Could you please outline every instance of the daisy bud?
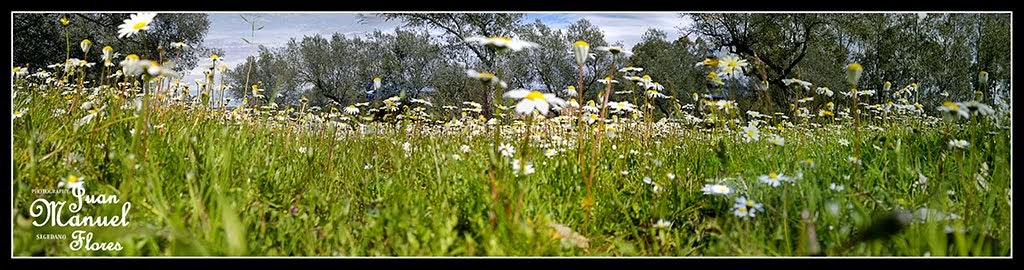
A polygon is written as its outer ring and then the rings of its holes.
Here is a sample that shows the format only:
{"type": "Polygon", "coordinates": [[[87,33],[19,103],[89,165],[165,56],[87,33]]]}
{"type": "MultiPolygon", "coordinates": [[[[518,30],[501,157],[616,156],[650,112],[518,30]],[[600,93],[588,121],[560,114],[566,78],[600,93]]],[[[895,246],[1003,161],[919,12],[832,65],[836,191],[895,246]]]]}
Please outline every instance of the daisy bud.
{"type": "Polygon", "coordinates": [[[860,64],[856,63],[848,64],[847,71],[847,81],[855,88],[863,72],[863,68],[860,64]]]}
{"type": "Polygon", "coordinates": [[[87,54],[90,48],[91,48],[92,43],[89,39],[85,39],[81,41],[80,45],[83,52],[87,54]]]}
{"type": "Polygon", "coordinates": [[[106,46],[102,49],[103,55],[102,57],[105,62],[109,62],[112,60],[113,54],[113,48],[110,46],[106,46]]]}
{"type": "Polygon", "coordinates": [[[588,56],[589,50],[589,45],[586,41],[578,40],[573,45],[573,49],[574,55],[578,64],[582,66],[586,60],[588,56]]]}
{"type": "Polygon", "coordinates": [[[978,80],[979,78],[979,83],[983,85],[987,85],[988,79],[988,72],[984,71],[982,71],[979,73],[978,80]]]}

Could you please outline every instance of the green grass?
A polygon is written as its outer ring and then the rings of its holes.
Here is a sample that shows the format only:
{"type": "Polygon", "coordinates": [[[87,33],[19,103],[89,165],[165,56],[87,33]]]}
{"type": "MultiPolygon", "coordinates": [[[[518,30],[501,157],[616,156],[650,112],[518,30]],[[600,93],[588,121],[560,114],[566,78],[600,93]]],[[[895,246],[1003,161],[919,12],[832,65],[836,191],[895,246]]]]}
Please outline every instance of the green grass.
{"type": "MultiPolygon", "coordinates": [[[[152,103],[148,116],[154,128],[147,134],[132,131],[146,114],[120,108],[126,100],[105,87],[93,101],[107,106],[100,117],[77,129],[73,124],[88,113],[77,106],[87,99],[85,94],[59,95],[60,91],[20,81],[14,87],[13,110],[28,110],[13,122],[14,256],[669,256],[803,256],[807,248],[801,210],[810,211],[822,251],[829,256],[1009,256],[1010,237],[1010,132],[983,121],[941,122],[929,117],[903,116],[895,121],[869,123],[883,128],[882,132],[861,127],[861,168],[846,161],[853,151],[837,142],[841,138],[854,141],[852,125],[844,121],[818,128],[804,124],[773,131],[762,127],[762,140],[744,144],[737,126],[730,130],[657,122],[649,145],[644,144],[644,123],[620,127],[613,138],[603,140],[595,161],[585,157],[584,165],[597,164],[593,185],[594,204],[589,220],[582,204],[587,196],[584,177],[590,167],[577,164],[575,135],[546,119],[530,129],[541,140],[531,142],[527,156],[537,170],[532,175],[514,175],[509,160],[495,153],[499,143],[514,144],[517,158],[523,150],[522,122],[507,119],[499,142],[487,130],[473,137],[470,128],[483,126],[467,121],[464,128],[404,121],[393,124],[372,123],[378,132],[360,135],[344,127],[330,128],[296,112],[296,120],[267,120],[275,111],[228,121],[228,112],[203,106],[152,103]],[[88,204],[77,214],[93,216],[120,215],[122,202],[131,202],[128,227],[77,228],[95,233],[93,241],[121,243],[122,251],[76,251],[69,248],[71,228],[31,225],[32,202],[38,198],[70,200],[70,194],[34,194],[32,189],[54,189],[68,175],[83,176],[88,194],[114,194],[121,200],[119,204],[88,204]],[[910,225],[887,239],[856,244],[842,252],[839,247],[868,225],[874,217],[901,207],[912,211],[925,206],[962,216],[961,220],[910,225]],[[563,247],[547,222],[563,224],[590,240],[587,248],[563,247]],[[740,194],[764,204],[765,212],[744,220],[732,214],[733,199],[740,194]],[[803,175],[802,179],[771,188],[756,177],[772,172],[803,175]],[[726,183],[735,193],[723,196],[702,194],[701,189],[707,183],[726,183]],[[963,226],[969,233],[947,239],[944,225],[963,226]],[[763,139],[771,131],[785,138],[785,146],[771,145],[763,139]],[[979,188],[975,175],[986,164],[988,189],[979,188]],[[48,233],[69,234],[67,240],[41,240],[35,235],[48,233]],[[966,150],[951,148],[946,143],[955,138],[971,142],[966,150]],[[500,192],[498,201],[492,198],[490,168],[500,192]],[[542,154],[547,147],[565,149],[550,159],[542,154]],[[651,228],[660,218],[673,223],[669,229],[651,228]],[[657,194],[642,178],[649,177],[662,188],[657,194]],[[570,142],[562,146],[550,139],[556,134],[570,142]],[[921,174],[929,179],[924,187],[914,186],[921,174]],[[846,186],[841,192],[829,190],[830,183],[846,186]],[[459,151],[462,144],[471,147],[469,154],[459,151]],[[413,151],[402,150],[407,141],[413,151]],[[813,167],[801,163],[811,158],[813,167]]],[[[592,135],[582,142],[586,157],[593,142],[592,135]]]]}

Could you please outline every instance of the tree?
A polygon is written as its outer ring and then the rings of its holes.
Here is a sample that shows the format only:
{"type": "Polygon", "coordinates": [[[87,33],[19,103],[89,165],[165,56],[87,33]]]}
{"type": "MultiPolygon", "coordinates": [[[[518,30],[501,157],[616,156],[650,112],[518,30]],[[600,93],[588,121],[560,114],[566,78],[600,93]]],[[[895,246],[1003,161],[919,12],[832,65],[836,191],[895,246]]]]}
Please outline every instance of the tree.
{"type": "MultiPolygon", "coordinates": [[[[235,95],[239,97],[252,88],[240,87],[245,78],[249,63],[255,65],[249,82],[262,82],[269,93],[282,95],[283,100],[277,103],[292,104],[304,96],[315,106],[331,105],[333,101],[345,106],[369,100],[378,100],[403,93],[412,98],[424,98],[432,88],[435,70],[447,67],[440,47],[431,42],[429,34],[424,31],[418,32],[396,29],[395,34],[389,34],[378,30],[365,36],[347,37],[341,34],[334,34],[328,39],[319,35],[305,37],[301,40],[293,39],[280,49],[260,48],[260,57],[252,57],[229,73],[235,95]],[[382,78],[382,88],[371,92],[374,77],[382,78]]],[[[459,79],[465,80],[465,71],[459,79]]]]}
{"type": "MultiPolygon", "coordinates": [[[[583,88],[583,97],[580,97],[580,104],[584,105],[584,100],[595,99],[598,92],[604,93],[603,88],[598,89],[601,85],[596,81],[608,76],[608,70],[612,63],[612,59],[607,54],[603,54],[595,50],[596,47],[610,45],[605,39],[603,31],[588,20],[584,19],[579,19],[568,26],[567,31],[568,40],[574,42],[580,40],[588,42],[592,52],[598,56],[594,59],[588,59],[584,65],[583,88]]],[[[623,57],[619,57],[617,66],[621,66],[626,61],[623,57]]],[[[574,69],[577,68],[574,63],[574,69]]]]}
{"type": "MultiPolygon", "coordinates": [[[[635,53],[629,60],[630,65],[644,68],[644,74],[650,75],[654,80],[659,82],[666,87],[662,94],[681,100],[688,100],[690,95],[704,87],[704,68],[697,68],[692,64],[703,60],[703,56],[707,49],[702,41],[696,42],[690,41],[688,37],[683,36],[670,43],[667,39],[667,32],[655,29],[648,29],[637,44],[631,50],[635,53]]],[[[656,100],[655,103],[659,108],[667,117],[673,109],[674,104],[669,100],[656,100]]]]}
{"type": "Polygon", "coordinates": [[[122,56],[134,53],[152,59],[159,60],[158,46],[163,46],[167,54],[163,56],[164,60],[177,60],[175,70],[180,71],[193,69],[197,64],[198,55],[208,49],[201,46],[209,26],[208,14],[196,13],[161,13],[156,16],[149,29],[145,33],[147,41],[144,45],[139,37],[125,38],[118,38],[117,29],[130,14],[124,13],[76,13],[70,14],[48,13],[13,13],[13,34],[14,64],[19,65],[29,64],[35,67],[42,67],[55,63],[63,63],[67,57],[85,59],[91,62],[97,62],[101,57],[103,47],[109,45],[122,56]],[[179,57],[170,47],[171,42],[183,42],[193,48],[185,50],[179,57]],[[78,45],[84,39],[90,39],[94,44],[88,56],[84,55],[78,45]],[[65,37],[65,29],[58,20],[62,17],[66,17],[71,21],[67,28],[69,36],[65,37]],[[70,55],[68,55],[68,41],[70,41],[70,55]]]}
{"type": "MultiPolygon", "coordinates": [[[[245,62],[228,71],[226,75],[228,82],[230,95],[240,99],[252,90],[251,86],[243,85],[249,72],[248,67],[252,64],[252,70],[249,76],[251,82],[258,85],[260,89],[264,89],[263,95],[269,100],[279,104],[297,104],[298,96],[301,83],[295,79],[297,74],[281,54],[281,50],[275,52],[266,46],[259,46],[259,56],[249,56],[245,62]]],[[[251,98],[252,94],[247,95],[251,98]]]]}
{"type": "Polygon", "coordinates": [[[576,84],[576,65],[571,55],[570,48],[571,42],[561,30],[551,28],[543,23],[539,19],[534,22],[526,25],[520,30],[522,38],[540,44],[539,48],[532,49],[518,55],[530,70],[528,77],[536,78],[537,82],[550,92],[556,93],[560,96],[564,96],[559,90],[565,89],[570,85],[576,84]]]}
{"type": "Polygon", "coordinates": [[[768,82],[775,86],[768,93],[775,105],[787,107],[794,95],[793,91],[784,85],[782,79],[792,78],[794,69],[806,56],[809,47],[817,45],[820,30],[827,22],[818,14],[769,14],[765,13],[749,14],[729,13],[731,14],[696,14],[682,15],[690,17],[695,21],[688,30],[692,31],[708,39],[716,46],[729,48],[731,52],[752,60],[759,59],[765,66],[768,82]]]}
{"type": "Polygon", "coordinates": [[[456,46],[465,48],[471,51],[481,63],[484,70],[494,70],[496,53],[493,49],[481,46],[470,45],[464,42],[466,38],[474,36],[483,36],[487,37],[498,36],[510,36],[519,24],[524,14],[518,13],[389,13],[380,15],[387,20],[400,19],[406,21],[406,26],[434,28],[443,30],[447,42],[456,46]]]}
{"type": "MultiPolygon", "coordinates": [[[[497,73],[499,61],[497,52],[494,48],[466,43],[464,39],[475,36],[483,36],[488,37],[499,36],[510,37],[518,27],[524,14],[518,13],[413,13],[391,13],[382,15],[386,20],[403,19],[408,27],[423,27],[444,30],[443,36],[452,47],[448,52],[455,54],[462,54],[467,48],[476,58],[476,63],[467,63],[467,67],[479,66],[476,69],[495,73],[500,79],[518,78],[507,74],[519,75],[527,71],[522,65],[508,65],[507,61],[501,65],[506,68],[497,73]]],[[[484,106],[484,115],[490,116],[492,99],[495,94],[489,91],[475,100],[481,101],[484,106]]],[[[521,81],[516,83],[521,85],[521,81]]]]}

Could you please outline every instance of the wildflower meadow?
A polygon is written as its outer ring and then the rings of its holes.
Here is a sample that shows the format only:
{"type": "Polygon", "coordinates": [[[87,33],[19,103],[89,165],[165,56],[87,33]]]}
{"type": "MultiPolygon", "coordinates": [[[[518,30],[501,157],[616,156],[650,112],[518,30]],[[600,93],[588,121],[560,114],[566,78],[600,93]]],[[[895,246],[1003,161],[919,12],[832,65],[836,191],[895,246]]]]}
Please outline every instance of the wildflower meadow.
{"type": "Polygon", "coordinates": [[[692,34],[673,41],[653,30],[634,46],[605,41],[600,28],[581,21],[561,30],[504,13],[392,13],[367,16],[402,25],[393,32],[379,31],[363,35],[305,36],[272,46],[260,43],[262,22],[249,15],[223,17],[252,26],[231,36],[254,53],[233,56],[203,43],[207,13],[138,13],[97,14],[15,13],[14,40],[41,53],[16,48],[11,78],[13,256],[512,256],[1010,256],[1012,112],[1009,63],[997,37],[1003,14],[883,14],[877,27],[896,30],[859,32],[854,26],[874,23],[867,19],[840,19],[858,14],[690,14],[692,34]],[[857,39],[861,33],[888,35],[916,30],[923,45],[889,47],[857,39]],[[948,59],[958,44],[944,45],[943,34],[977,37],[960,63],[927,59],[948,59]],[[769,33],[800,33],[817,30],[800,46],[763,46],[742,37],[759,37],[762,43],[790,44],[786,36],[770,38],[769,33]],[[785,30],[736,29],[745,21],[769,20],[785,30]],[[946,33],[942,25],[969,22],[983,30],[946,33]]]}

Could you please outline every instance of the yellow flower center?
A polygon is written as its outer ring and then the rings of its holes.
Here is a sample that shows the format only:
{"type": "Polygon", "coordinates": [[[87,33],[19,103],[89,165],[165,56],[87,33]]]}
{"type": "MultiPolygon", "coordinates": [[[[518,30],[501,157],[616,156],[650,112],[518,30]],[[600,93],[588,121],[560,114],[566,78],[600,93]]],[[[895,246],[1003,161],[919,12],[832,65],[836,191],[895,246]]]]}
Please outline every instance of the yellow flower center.
{"type": "Polygon", "coordinates": [[[484,80],[488,80],[493,79],[494,75],[490,73],[481,73],[480,72],[479,77],[484,80]]]}
{"type": "Polygon", "coordinates": [[[718,62],[720,62],[716,59],[706,59],[702,62],[706,65],[709,66],[713,66],[718,65],[718,62]]]}
{"type": "Polygon", "coordinates": [[[137,22],[137,23],[133,25],[133,30],[135,30],[137,31],[147,26],[149,24],[146,22],[137,22]]]}
{"type": "Polygon", "coordinates": [[[594,114],[590,114],[589,117],[590,119],[594,120],[598,120],[599,118],[598,116],[594,114]]]}
{"type": "Polygon", "coordinates": [[[14,72],[18,72],[22,69],[19,67],[15,67],[11,70],[14,72]]]}
{"type": "Polygon", "coordinates": [[[727,63],[728,67],[733,68],[737,67],[738,66],[738,62],[736,61],[728,61],[727,63]]]}
{"type": "Polygon", "coordinates": [[[381,78],[377,77],[373,79],[373,81],[378,82],[382,81],[381,80],[381,78]]]}
{"type": "MultiPolygon", "coordinates": [[[[747,207],[750,207],[751,208],[755,206],[755,205],[754,201],[750,200],[747,200],[746,203],[747,207]]],[[[746,209],[742,209],[744,213],[745,211],[746,213],[746,209]]]]}
{"type": "Polygon", "coordinates": [[[651,80],[651,77],[648,75],[644,75],[642,78],[645,80],[651,80]]]}
{"type": "Polygon", "coordinates": [[[589,47],[589,44],[587,42],[580,40],[578,41],[577,41],[572,45],[575,47],[589,47]]]}
{"type": "Polygon", "coordinates": [[[955,103],[949,101],[945,101],[943,104],[943,106],[948,108],[952,111],[958,111],[959,109],[958,105],[955,103]]]}
{"type": "Polygon", "coordinates": [[[140,60],[139,56],[135,54],[129,54],[126,58],[127,60],[136,61],[140,60]]]}
{"type": "Polygon", "coordinates": [[[72,175],[67,178],[67,182],[70,184],[71,183],[75,183],[79,181],[79,177],[75,176],[72,175]]]}
{"type": "Polygon", "coordinates": [[[717,79],[718,75],[716,72],[710,72],[709,74],[708,72],[707,78],[712,80],[717,79]]]}
{"type": "Polygon", "coordinates": [[[573,86],[568,86],[568,89],[571,90],[575,90],[577,89],[573,86]]]}
{"type": "Polygon", "coordinates": [[[777,179],[778,178],[778,174],[773,172],[769,174],[769,178],[773,179],[777,179]]]}
{"type": "Polygon", "coordinates": [[[536,91],[532,91],[526,95],[525,99],[527,99],[537,101],[544,101],[545,99],[544,95],[540,92],[536,91]]]}
{"type": "Polygon", "coordinates": [[[864,68],[859,64],[857,63],[853,63],[849,65],[848,66],[848,70],[853,71],[860,71],[864,68]]]}
{"type": "Polygon", "coordinates": [[[210,56],[210,59],[215,61],[218,60],[219,60],[219,56],[216,54],[214,54],[210,56]]]}

